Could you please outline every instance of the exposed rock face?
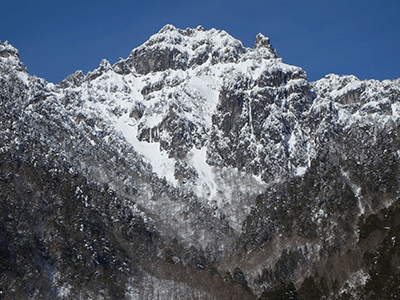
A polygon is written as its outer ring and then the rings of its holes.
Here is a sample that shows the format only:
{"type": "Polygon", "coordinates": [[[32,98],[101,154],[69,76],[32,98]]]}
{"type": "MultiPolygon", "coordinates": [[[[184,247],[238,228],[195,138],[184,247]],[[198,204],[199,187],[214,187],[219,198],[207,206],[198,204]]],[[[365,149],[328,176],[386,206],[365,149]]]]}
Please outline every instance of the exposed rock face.
{"type": "Polygon", "coordinates": [[[330,74],[315,82],[308,82],[306,74],[301,68],[284,64],[266,36],[258,34],[252,50],[225,32],[201,27],[183,30],[167,25],[141,46],[113,65],[104,59],[93,72],[77,71],[55,85],[27,73],[16,49],[6,42],[0,48],[0,298],[37,299],[49,298],[64,299],[84,298],[141,299],[169,298],[196,299],[355,299],[398,299],[399,258],[398,243],[399,236],[400,80],[359,80],[355,77],[330,74]]]}

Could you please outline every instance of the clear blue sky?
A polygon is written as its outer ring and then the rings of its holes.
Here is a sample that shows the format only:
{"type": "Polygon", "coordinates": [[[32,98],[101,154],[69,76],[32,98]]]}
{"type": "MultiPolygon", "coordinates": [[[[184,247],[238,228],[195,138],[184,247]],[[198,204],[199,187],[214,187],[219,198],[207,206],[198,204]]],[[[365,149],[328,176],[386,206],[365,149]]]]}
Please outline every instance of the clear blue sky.
{"type": "Polygon", "coordinates": [[[269,37],[272,44],[286,63],[302,67],[307,73],[310,81],[316,80],[329,73],[346,74],[353,74],[362,79],[374,78],[378,80],[400,78],[400,0],[338,0],[334,1],[316,0],[302,1],[296,0],[241,0],[220,1],[214,0],[193,1],[179,0],[161,1],[157,0],[133,1],[125,1],[119,0],[107,1],[64,0],[8,1],[3,0],[0,7],[0,41],[6,40],[19,49],[21,59],[28,68],[29,73],[42,77],[51,82],[57,82],[80,68],[84,73],[97,67],[103,57],[113,64],[120,57],[126,58],[131,50],[144,42],[166,24],[172,24],[178,28],[195,27],[200,24],[206,29],[215,28],[224,30],[243,42],[244,46],[253,47],[256,35],[260,32],[269,37]]]}

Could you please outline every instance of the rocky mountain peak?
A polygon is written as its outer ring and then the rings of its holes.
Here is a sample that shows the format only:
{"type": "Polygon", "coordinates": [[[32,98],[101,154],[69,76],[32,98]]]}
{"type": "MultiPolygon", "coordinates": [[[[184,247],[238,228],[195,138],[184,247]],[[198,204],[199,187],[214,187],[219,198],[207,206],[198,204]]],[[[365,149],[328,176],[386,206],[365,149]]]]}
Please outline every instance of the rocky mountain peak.
{"type": "Polygon", "coordinates": [[[100,64],[99,63],[99,68],[100,68],[105,71],[109,70],[110,68],[111,70],[111,65],[108,60],[104,59],[103,58],[100,64]]]}
{"type": "Polygon", "coordinates": [[[0,75],[10,74],[14,72],[18,73],[21,80],[25,82],[28,77],[27,70],[26,66],[20,61],[19,56],[19,51],[14,47],[6,41],[2,44],[0,41],[0,75]]]}
{"type": "Polygon", "coordinates": [[[239,61],[242,55],[249,50],[239,41],[224,31],[214,29],[206,30],[200,25],[195,28],[178,29],[171,25],[166,25],[156,34],[152,36],[144,44],[133,50],[127,59],[118,62],[116,66],[116,70],[130,70],[143,75],[153,72],[164,71],[168,69],[177,70],[185,70],[189,68],[193,68],[208,63],[212,65],[219,63],[233,63],[239,61]]]}
{"type": "Polygon", "coordinates": [[[259,33],[256,38],[255,44],[254,45],[254,49],[257,50],[259,51],[257,52],[263,52],[264,56],[267,56],[267,58],[278,58],[278,56],[277,52],[272,46],[270,43],[270,39],[267,37],[266,37],[261,33],[259,33]]]}
{"type": "Polygon", "coordinates": [[[7,42],[0,45],[0,224],[0,299],[27,299],[156,299],[157,295],[168,295],[175,299],[269,299],[292,298],[307,299],[397,299],[399,283],[400,181],[400,80],[360,80],[356,77],[330,74],[315,82],[309,82],[302,68],[285,64],[263,34],[258,34],[252,50],[224,31],[201,27],[181,29],[168,24],[146,42],[112,66],[104,59],[96,69],[86,74],[79,70],[55,85],[28,73],[18,57],[18,51],[7,42]],[[378,297],[387,288],[386,296],[378,297]]]}
{"type": "Polygon", "coordinates": [[[0,41],[0,57],[3,58],[7,58],[11,56],[14,57],[19,58],[19,51],[14,47],[6,41],[5,41],[3,45],[0,41]]]}
{"type": "MultiPolygon", "coordinates": [[[[277,53],[270,43],[269,38],[261,34],[257,35],[256,41],[254,49],[243,46],[242,42],[236,39],[223,30],[212,29],[206,30],[200,25],[195,28],[180,29],[168,23],[157,33],[153,35],[142,45],[134,49],[126,59],[121,58],[111,67],[113,71],[119,74],[124,75],[132,73],[136,74],[145,75],[155,72],[160,72],[168,70],[185,70],[197,68],[199,66],[235,63],[252,59],[270,59],[279,58],[277,53]]],[[[98,68],[90,73],[99,74],[111,68],[102,61],[98,68]]]]}

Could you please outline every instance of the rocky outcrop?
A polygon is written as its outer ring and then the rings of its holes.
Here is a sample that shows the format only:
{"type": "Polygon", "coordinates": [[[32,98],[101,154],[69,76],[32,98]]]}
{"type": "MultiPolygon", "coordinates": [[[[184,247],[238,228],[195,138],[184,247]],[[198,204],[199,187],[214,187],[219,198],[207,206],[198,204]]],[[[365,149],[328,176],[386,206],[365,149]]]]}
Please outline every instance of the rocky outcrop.
{"type": "Polygon", "coordinates": [[[8,58],[8,57],[12,56],[16,58],[19,58],[19,51],[14,47],[7,42],[9,41],[5,41],[3,45],[0,41],[0,57],[4,58],[8,58]]]}

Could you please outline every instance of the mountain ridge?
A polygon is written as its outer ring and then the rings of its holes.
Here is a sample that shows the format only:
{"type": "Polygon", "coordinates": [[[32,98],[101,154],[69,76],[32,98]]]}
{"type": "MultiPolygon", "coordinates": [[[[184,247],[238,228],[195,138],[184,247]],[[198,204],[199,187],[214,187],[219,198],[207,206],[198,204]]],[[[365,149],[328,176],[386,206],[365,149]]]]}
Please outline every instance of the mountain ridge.
{"type": "MultiPolygon", "coordinates": [[[[105,224],[96,217],[104,230],[103,236],[114,249],[111,256],[103,252],[106,246],[87,248],[82,256],[71,244],[80,244],[71,238],[63,247],[78,257],[91,270],[122,278],[116,293],[113,281],[103,285],[106,297],[144,298],[144,290],[150,299],[158,293],[172,293],[176,286],[181,286],[179,297],[189,297],[191,287],[202,297],[223,298],[210,284],[241,297],[267,297],[283,288],[304,296],[306,283],[317,285],[323,296],[334,298],[346,294],[357,297],[374,277],[368,273],[370,266],[359,259],[368,253],[359,245],[362,241],[357,230],[371,216],[378,216],[386,208],[397,214],[398,185],[400,85],[398,80],[359,80],[355,77],[330,74],[315,82],[308,82],[306,74],[301,68],[285,64],[265,36],[257,35],[253,50],[223,31],[198,28],[182,30],[168,24],[146,42],[112,65],[103,59],[98,68],[85,74],[78,70],[55,85],[30,74],[19,60],[18,51],[8,43],[0,44],[2,117],[0,146],[5,158],[1,160],[12,172],[3,174],[1,194],[8,194],[8,183],[22,188],[16,178],[21,176],[36,189],[66,204],[71,198],[82,211],[107,216],[105,224]],[[21,165],[32,173],[38,165],[51,183],[50,187],[20,172],[21,165]],[[341,274],[343,252],[358,258],[354,264],[341,274]],[[122,261],[122,252],[126,263],[137,270],[118,273],[116,261],[122,261]],[[73,182],[68,198],[57,192],[57,186],[73,182]],[[132,263],[133,255],[144,255],[142,248],[149,249],[149,255],[132,263]],[[197,285],[196,278],[207,277],[207,285],[197,285]],[[149,282],[158,281],[158,290],[151,290],[149,282]],[[91,262],[90,257],[109,257],[101,264],[97,258],[91,262]],[[139,250],[128,240],[134,235],[139,250]],[[349,283],[354,276],[363,284],[349,283]],[[189,275],[174,278],[173,272],[189,275]],[[161,271],[153,267],[158,263],[162,263],[161,271]],[[107,209],[107,202],[116,204],[107,209]],[[110,267],[115,274],[105,272],[110,267]]],[[[57,259],[63,251],[46,235],[55,228],[43,222],[28,218],[39,229],[33,235],[47,254],[41,260],[40,272],[48,272],[51,280],[44,280],[36,292],[52,291],[56,298],[76,298],[78,292],[84,291],[88,299],[100,296],[94,288],[84,289],[59,275],[63,264],[57,259]]],[[[2,265],[7,270],[17,265],[11,250],[20,246],[2,237],[2,265]]],[[[13,192],[2,204],[8,212],[17,200],[27,207],[33,191],[28,186],[23,198],[13,192]]],[[[39,213],[59,224],[59,219],[69,219],[68,212],[48,213],[48,202],[34,207],[39,213]]],[[[76,235],[79,241],[96,233],[92,225],[81,231],[72,224],[64,234],[76,235]]],[[[10,219],[3,213],[0,236],[14,236],[15,232],[5,225],[10,219]]],[[[23,278],[28,283],[28,273],[8,278],[23,278]]],[[[381,238],[375,238],[372,248],[380,246],[381,238]]],[[[90,217],[80,217],[86,222],[91,224],[90,217]]],[[[40,297],[34,293],[20,297],[40,297]]],[[[72,264],[79,266],[79,259],[72,264]]]]}

